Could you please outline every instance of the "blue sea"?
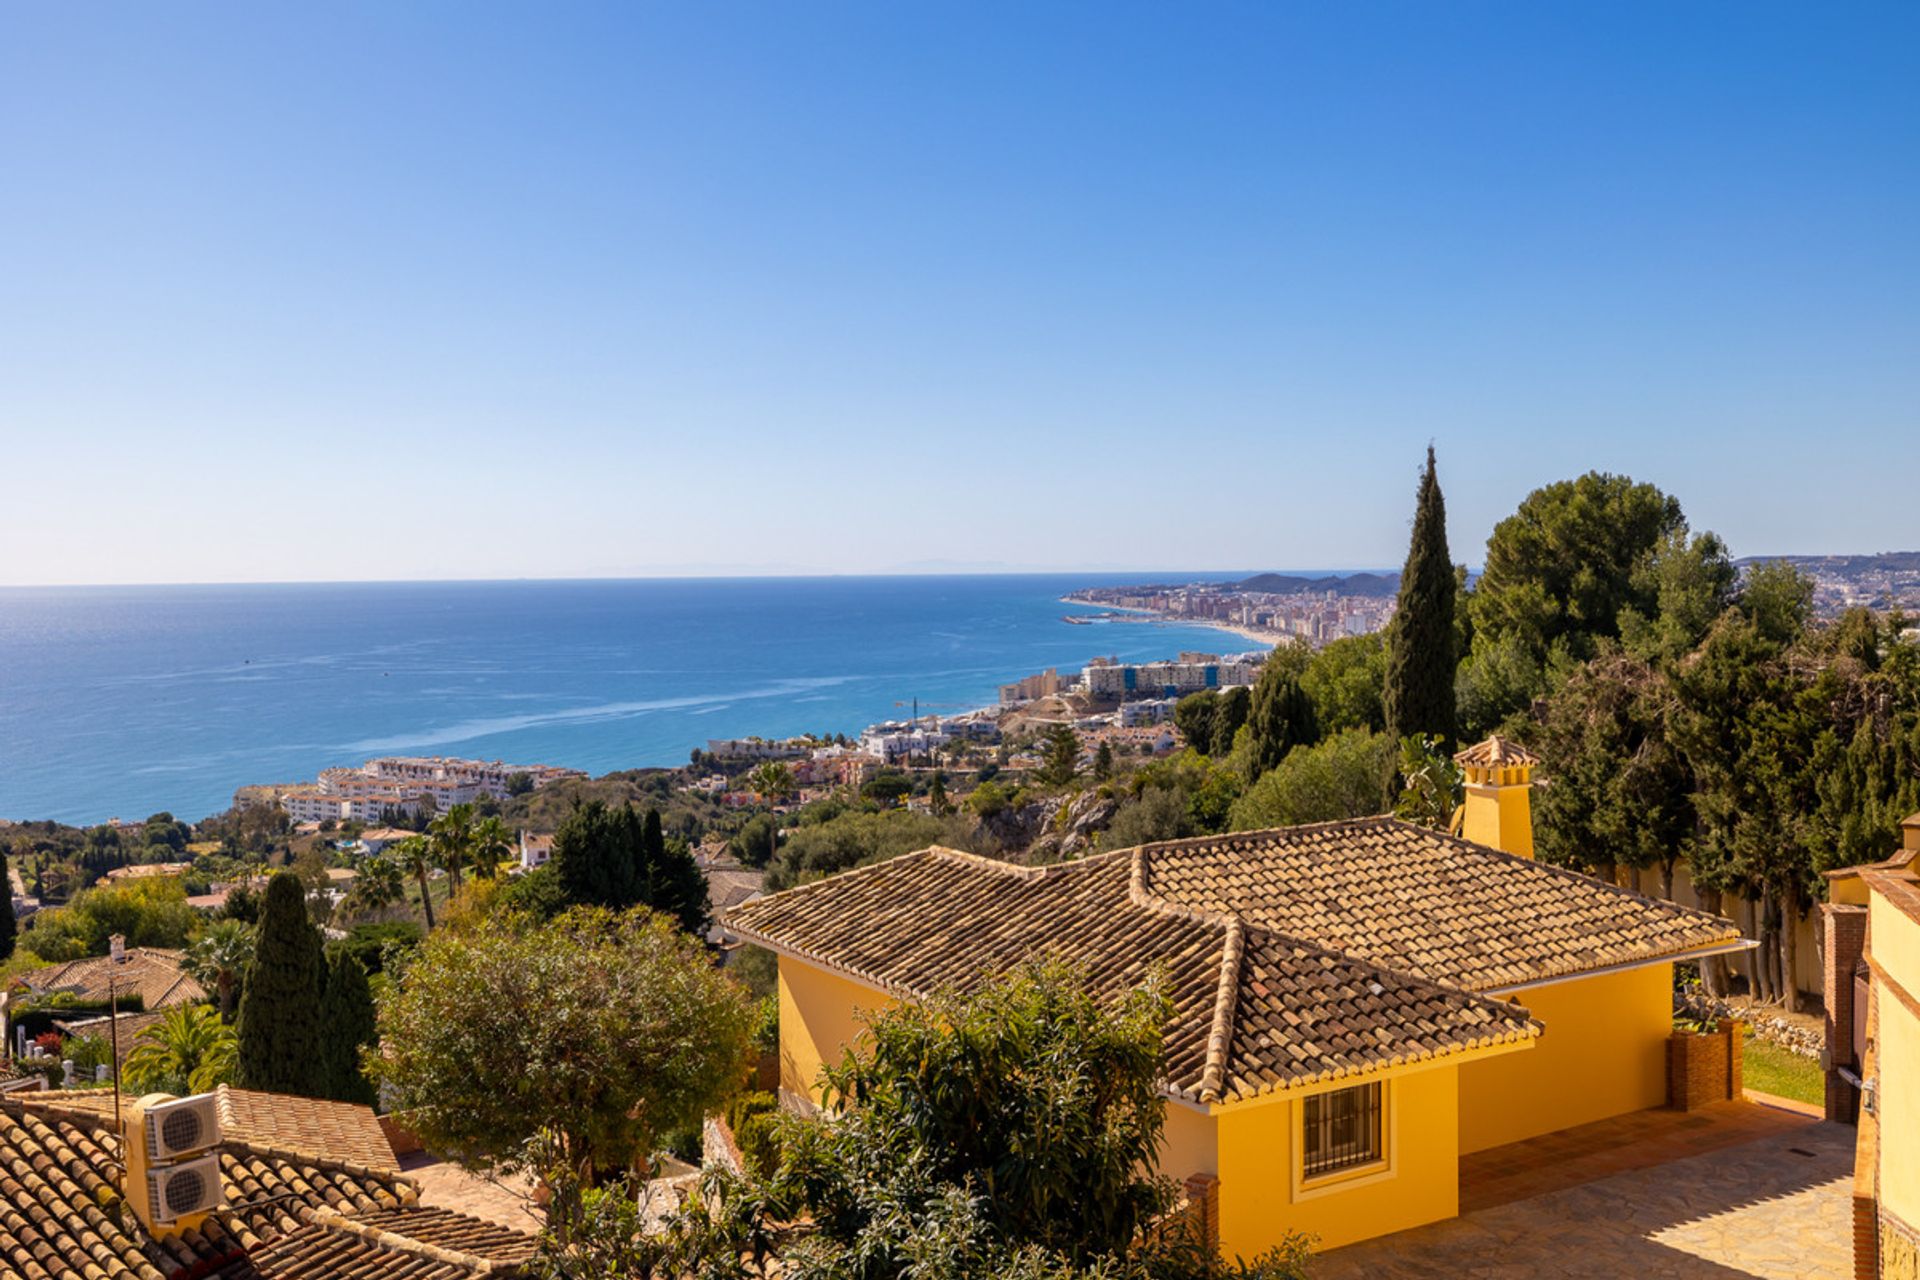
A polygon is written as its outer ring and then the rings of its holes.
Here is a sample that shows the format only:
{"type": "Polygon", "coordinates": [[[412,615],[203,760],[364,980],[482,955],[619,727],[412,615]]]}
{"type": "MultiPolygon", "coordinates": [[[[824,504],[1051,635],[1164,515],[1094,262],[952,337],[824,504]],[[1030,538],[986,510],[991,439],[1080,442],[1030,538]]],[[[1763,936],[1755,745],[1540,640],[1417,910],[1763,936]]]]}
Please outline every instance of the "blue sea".
{"type": "Polygon", "coordinates": [[[607,770],[682,763],[710,737],[856,731],[878,720],[904,715],[915,697],[923,712],[950,712],[993,703],[998,685],[1049,666],[1076,670],[1097,653],[1144,661],[1192,649],[1237,653],[1257,646],[1221,630],[1161,623],[1065,624],[1060,596],[1079,587],[1193,578],[1167,574],[46,588],[0,589],[0,817],[86,823],[165,810],[191,820],[227,808],[238,785],[311,779],[320,769],[389,753],[458,755],[607,770]]]}

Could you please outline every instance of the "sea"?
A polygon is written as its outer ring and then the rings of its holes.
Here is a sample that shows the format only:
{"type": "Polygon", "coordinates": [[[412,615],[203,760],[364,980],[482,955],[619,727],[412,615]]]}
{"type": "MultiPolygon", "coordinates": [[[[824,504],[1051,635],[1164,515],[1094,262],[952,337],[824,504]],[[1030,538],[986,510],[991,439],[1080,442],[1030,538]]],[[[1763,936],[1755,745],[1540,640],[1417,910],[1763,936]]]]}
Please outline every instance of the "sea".
{"type": "Polygon", "coordinates": [[[1220,629],[1157,621],[1064,622],[1101,611],[1060,601],[1070,590],[1132,582],[1226,580],[1230,575],[1030,575],[0,588],[0,818],[88,823],[166,811],[190,821],[227,808],[239,785],[310,780],[323,768],[387,754],[450,755],[577,767],[592,772],[683,763],[710,738],[858,732],[869,723],[913,714],[948,714],[994,703],[999,685],[1048,667],[1075,672],[1096,654],[1145,661],[1192,650],[1231,654],[1264,647],[1220,629]]]}

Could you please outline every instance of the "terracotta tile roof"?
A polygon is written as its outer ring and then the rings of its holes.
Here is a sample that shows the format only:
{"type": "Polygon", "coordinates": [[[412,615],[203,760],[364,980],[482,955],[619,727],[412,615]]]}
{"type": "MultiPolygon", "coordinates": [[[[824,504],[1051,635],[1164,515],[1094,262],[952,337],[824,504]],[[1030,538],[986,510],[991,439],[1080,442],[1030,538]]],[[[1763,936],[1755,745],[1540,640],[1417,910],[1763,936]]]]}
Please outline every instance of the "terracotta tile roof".
{"type": "MultiPolygon", "coordinates": [[[[222,1084],[214,1090],[224,1138],[264,1151],[346,1163],[375,1172],[398,1174],[400,1167],[372,1109],[363,1105],[236,1088],[222,1084]]],[[[27,1100],[29,1105],[109,1119],[114,1115],[111,1090],[95,1089],[49,1091],[27,1100]]]]}
{"type": "Polygon", "coordinates": [[[1498,735],[1493,735],[1485,740],[1455,754],[1453,758],[1457,764],[1479,768],[1494,768],[1539,765],[1539,758],[1522,746],[1498,735]]]}
{"type": "Polygon", "coordinates": [[[139,1033],[163,1020],[165,1013],[120,1013],[117,1018],[104,1014],[89,1014],[73,1019],[54,1018],[52,1026],[64,1034],[75,1036],[98,1035],[111,1043],[114,1038],[114,1028],[117,1024],[118,1044],[118,1059],[122,1063],[135,1046],[139,1033]]]}
{"type": "Polygon", "coordinates": [[[1112,996],[1161,972],[1174,1009],[1166,1040],[1167,1089],[1175,1095],[1199,1101],[1224,1100],[1483,1046],[1529,1040],[1539,1029],[1521,1009],[1378,967],[1248,921],[1169,902],[1150,886],[1148,850],[1122,851],[1043,869],[1023,868],[938,847],[744,904],[725,918],[731,930],[903,995],[918,998],[946,988],[964,989],[1043,950],[1084,966],[1096,991],[1112,996]]]}
{"type": "Polygon", "coordinates": [[[1190,839],[1144,847],[1152,889],[1173,903],[1228,914],[1405,973],[1474,991],[1489,991],[1669,955],[1738,939],[1737,926],[1723,918],[1638,895],[1571,870],[1498,852],[1439,832],[1384,817],[1190,839]]]}
{"type": "Polygon", "coordinates": [[[417,1208],[418,1191],[408,1179],[352,1161],[294,1155],[227,1138],[220,1149],[226,1204],[200,1228],[157,1240],[120,1203],[117,1178],[120,1140],[96,1098],[64,1093],[0,1099],[0,1276],[37,1280],[168,1280],[189,1275],[227,1280],[339,1280],[343,1277],[397,1277],[403,1280],[459,1280],[486,1275],[511,1275],[533,1254],[533,1238],[444,1211],[417,1208]]]}
{"type": "Polygon", "coordinates": [[[1539,1030],[1522,1009],[1483,996],[1524,984],[1673,955],[1738,939],[1733,923],[1387,817],[1151,844],[1041,870],[936,848],[749,902],[725,914],[725,925],[737,934],[909,997],[970,985],[1047,950],[1085,966],[1097,989],[1111,993],[1136,985],[1161,966],[1176,1008],[1167,1041],[1168,1088],[1184,1098],[1229,1100],[1381,1066],[1530,1038],[1539,1030]]]}
{"type": "Polygon", "coordinates": [[[109,956],[95,956],[56,964],[18,974],[13,980],[38,994],[68,992],[86,1001],[108,1000],[110,971],[120,994],[139,993],[147,1011],[206,1000],[209,994],[183,970],[181,952],[154,948],[128,948],[125,961],[115,969],[109,956]]]}

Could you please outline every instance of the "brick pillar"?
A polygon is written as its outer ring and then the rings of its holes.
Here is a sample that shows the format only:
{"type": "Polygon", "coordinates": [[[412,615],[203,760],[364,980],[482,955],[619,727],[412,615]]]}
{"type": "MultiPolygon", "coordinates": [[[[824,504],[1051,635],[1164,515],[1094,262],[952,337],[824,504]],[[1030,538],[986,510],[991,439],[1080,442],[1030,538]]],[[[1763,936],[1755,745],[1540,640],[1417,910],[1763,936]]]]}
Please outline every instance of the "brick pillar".
{"type": "Polygon", "coordinates": [[[1727,1090],[1726,1097],[1731,1100],[1740,1100],[1743,1096],[1743,1057],[1745,1033],[1745,1023],[1738,1019],[1722,1019],[1718,1032],[1726,1041],[1727,1062],[1726,1085],[1727,1090]]]}
{"type": "Polygon", "coordinates": [[[1211,1253],[1219,1250],[1219,1180],[1213,1174],[1197,1173],[1184,1180],[1184,1188],[1188,1199],[1191,1220],[1207,1250],[1211,1253]]]}
{"type": "Polygon", "coordinates": [[[1867,908],[1852,904],[1828,904],[1821,906],[1821,925],[1823,933],[1823,992],[1825,1007],[1825,1119],[1848,1124],[1855,1123],[1859,1099],[1857,1090],[1840,1075],[1840,1067],[1857,1067],[1862,1046],[1854,1044],[1854,971],[1866,945],[1867,908]]]}

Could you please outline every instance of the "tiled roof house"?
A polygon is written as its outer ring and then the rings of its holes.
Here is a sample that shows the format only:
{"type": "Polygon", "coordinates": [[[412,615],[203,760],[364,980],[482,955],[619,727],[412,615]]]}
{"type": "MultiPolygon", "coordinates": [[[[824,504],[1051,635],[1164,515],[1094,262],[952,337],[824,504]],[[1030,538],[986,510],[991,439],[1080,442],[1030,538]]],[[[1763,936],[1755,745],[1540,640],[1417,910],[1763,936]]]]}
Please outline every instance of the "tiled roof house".
{"type": "Polygon", "coordinates": [[[184,970],[182,952],[167,949],[134,947],[125,949],[125,960],[116,966],[108,956],[92,956],[30,970],[13,978],[13,983],[35,994],[69,993],[87,1002],[105,1002],[109,995],[109,975],[120,997],[139,995],[147,1012],[178,1005],[205,1001],[209,994],[184,970]]]}
{"type": "Polygon", "coordinates": [[[1161,972],[1174,1008],[1166,1036],[1167,1139],[1161,1170],[1214,1187],[1222,1248],[1252,1257],[1289,1229],[1311,1232],[1327,1247],[1456,1214],[1459,1155],[1664,1102],[1673,962],[1743,946],[1733,923],[1534,861],[1513,825],[1524,818],[1533,757],[1498,739],[1461,754],[1469,787],[1462,839],[1386,817],[1176,841],[1030,869],[937,847],[745,903],[724,916],[733,935],[773,948],[780,958],[782,1092],[794,1106],[817,1105],[818,1068],[858,1038],[861,1011],[977,983],[1029,956],[1049,952],[1082,966],[1098,989],[1114,994],[1161,972]],[[1524,845],[1518,854],[1488,846],[1500,838],[1524,845]]]}
{"type": "Polygon", "coordinates": [[[11,1095],[0,1100],[0,1278],[29,1280],[454,1280],[519,1274],[533,1255],[536,1242],[527,1235],[443,1209],[422,1207],[415,1185],[400,1175],[369,1108],[223,1088],[215,1097],[223,1133],[217,1152],[225,1204],[181,1231],[149,1227],[123,1187],[136,1179],[115,1126],[111,1095],[95,1091],[11,1095]]]}

